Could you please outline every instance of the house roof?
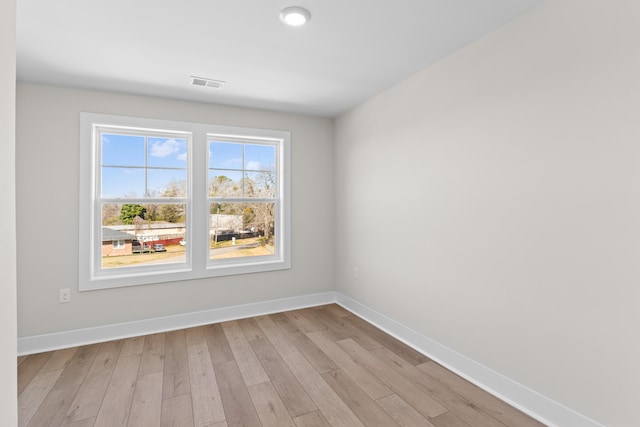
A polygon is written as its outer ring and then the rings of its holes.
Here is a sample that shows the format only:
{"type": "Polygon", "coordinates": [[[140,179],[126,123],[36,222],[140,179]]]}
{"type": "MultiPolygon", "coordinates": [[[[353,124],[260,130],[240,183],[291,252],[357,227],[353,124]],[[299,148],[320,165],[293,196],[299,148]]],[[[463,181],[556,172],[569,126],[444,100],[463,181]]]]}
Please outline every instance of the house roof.
{"type": "Polygon", "coordinates": [[[125,240],[134,240],[135,236],[131,234],[120,231],[107,227],[102,227],[102,241],[125,240]]]}

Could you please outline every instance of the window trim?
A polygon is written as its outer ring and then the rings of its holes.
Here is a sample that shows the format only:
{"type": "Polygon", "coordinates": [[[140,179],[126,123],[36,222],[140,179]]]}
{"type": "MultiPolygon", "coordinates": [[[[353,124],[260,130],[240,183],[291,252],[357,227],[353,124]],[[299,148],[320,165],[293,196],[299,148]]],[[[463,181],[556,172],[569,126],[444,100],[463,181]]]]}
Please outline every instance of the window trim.
{"type": "MultiPolygon", "coordinates": [[[[178,281],[289,269],[291,268],[291,192],[290,188],[291,174],[291,135],[289,131],[250,128],[222,125],[140,118],[80,112],[80,170],[79,221],[79,291],[84,291],[178,281]],[[162,264],[129,268],[102,270],[96,268],[101,252],[101,240],[98,230],[101,225],[101,215],[96,206],[98,177],[98,155],[94,132],[97,126],[107,126],[152,129],[171,132],[178,131],[192,133],[187,158],[187,175],[189,192],[186,204],[186,262],[177,264],[162,264]],[[207,187],[208,165],[208,140],[211,135],[232,137],[247,140],[277,141],[279,159],[277,163],[278,185],[275,226],[280,231],[276,235],[276,254],[268,256],[222,259],[212,262],[209,258],[209,216],[207,187]]],[[[121,199],[127,203],[131,199],[121,199]]]]}

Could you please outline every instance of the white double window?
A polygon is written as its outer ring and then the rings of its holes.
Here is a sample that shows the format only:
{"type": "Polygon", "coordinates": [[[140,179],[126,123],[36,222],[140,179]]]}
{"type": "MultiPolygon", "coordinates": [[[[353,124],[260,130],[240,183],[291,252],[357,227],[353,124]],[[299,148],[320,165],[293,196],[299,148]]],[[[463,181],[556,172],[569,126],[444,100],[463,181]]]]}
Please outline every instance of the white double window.
{"type": "Polygon", "coordinates": [[[289,166],[290,132],[137,118],[81,113],[80,227],[79,256],[80,291],[275,270],[290,268],[289,166]]]}

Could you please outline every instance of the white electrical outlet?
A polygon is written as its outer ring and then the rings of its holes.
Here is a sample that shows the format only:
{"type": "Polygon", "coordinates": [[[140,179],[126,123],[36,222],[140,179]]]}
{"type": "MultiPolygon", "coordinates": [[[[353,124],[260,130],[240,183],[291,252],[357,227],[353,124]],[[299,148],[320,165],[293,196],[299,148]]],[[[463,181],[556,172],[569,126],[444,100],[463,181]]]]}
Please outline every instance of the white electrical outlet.
{"type": "Polygon", "coordinates": [[[358,267],[354,267],[353,272],[353,276],[355,280],[359,280],[359,269],[358,267]]]}
{"type": "Polygon", "coordinates": [[[60,289],[59,292],[59,302],[62,303],[66,303],[70,302],[70,289],[66,288],[68,289],[60,289]]]}

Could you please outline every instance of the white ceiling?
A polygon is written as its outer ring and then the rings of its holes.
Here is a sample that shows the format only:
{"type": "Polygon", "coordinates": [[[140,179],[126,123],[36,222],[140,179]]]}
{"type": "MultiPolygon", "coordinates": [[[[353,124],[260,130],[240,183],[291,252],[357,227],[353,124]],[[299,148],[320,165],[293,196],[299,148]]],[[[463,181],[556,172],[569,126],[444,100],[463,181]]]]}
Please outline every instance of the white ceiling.
{"type": "Polygon", "coordinates": [[[334,117],[538,5],[541,0],[181,0],[18,0],[17,33],[17,72],[19,81],[78,87],[334,117]],[[285,27],[279,20],[280,9],[292,5],[304,6],[312,13],[312,20],[302,28],[285,27]],[[188,84],[190,75],[227,81],[223,89],[196,87],[188,84]]]}

